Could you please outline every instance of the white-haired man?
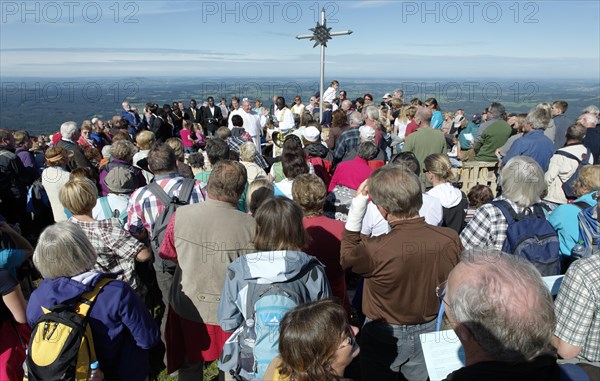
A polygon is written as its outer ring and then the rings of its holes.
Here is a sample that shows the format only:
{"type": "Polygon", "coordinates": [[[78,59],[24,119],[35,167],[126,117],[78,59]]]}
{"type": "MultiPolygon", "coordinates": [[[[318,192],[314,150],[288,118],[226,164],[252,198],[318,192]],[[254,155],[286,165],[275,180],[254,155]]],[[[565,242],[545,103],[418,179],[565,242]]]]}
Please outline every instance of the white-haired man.
{"type": "Polygon", "coordinates": [[[141,119],[138,113],[131,109],[130,105],[127,101],[123,101],[122,104],[121,116],[122,118],[127,120],[131,126],[137,129],[141,124],[141,119]]]}
{"type": "Polygon", "coordinates": [[[541,167],[544,172],[547,172],[550,160],[554,153],[554,144],[551,139],[544,135],[544,131],[547,127],[550,121],[550,117],[544,109],[536,107],[530,110],[527,116],[524,128],[524,135],[516,140],[514,142],[502,161],[503,166],[512,158],[520,155],[532,157],[541,167]]]}
{"type": "Polygon", "coordinates": [[[598,163],[600,159],[600,127],[598,127],[599,118],[598,115],[592,112],[588,112],[583,114],[578,118],[577,122],[581,124],[587,128],[586,138],[582,141],[585,147],[589,148],[594,158],[594,162],[598,163]]]}
{"type": "Polygon", "coordinates": [[[503,380],[520,381],[559,381],[573,378],[563,378],[550,344],[555,322],[554,308],[551,295],[534,266],[521,258],[494,250],[482,250],[478,249],[464,253],[461,262],[451,271],[447,281],[439,285],[436,292],[445,304],[445,310],[453,329],[456,333],[464,348],[466,366],[450,374],[446,380],[451,381],[476,380],[496,381],[503,380]],[[446,289],[445,296],[440,292],[446,289]]]}
{"type": "Polygon", "coordinates": [[[90,168],[91,170],[95,170],[95,168],[86,157],[81,147],[76,143],[80,136],[80,129],[74,121],[70,121],[62,124],[60,128],[61,140],[56,144],[58,147],[62,147],[69,152],[70,159],[68,165],[71,171],[77,168],[90,168]]]}
{"type": "Polygon", "coordinates": [[[232,118],[235,114],[241,116],[243,120],[243,128],[251,137],[258,151],[261,152],[260,137],[262,134],[262,128],[266,125],[269,112],[269,110],[265,108],[262,115],[259,114],[252,110],[252,103],[245,97],[242,102],[242,106],[236,110],[232,111],[229,116],[229,124],[228,126],[230,130],[234,128],[232,118]]]}

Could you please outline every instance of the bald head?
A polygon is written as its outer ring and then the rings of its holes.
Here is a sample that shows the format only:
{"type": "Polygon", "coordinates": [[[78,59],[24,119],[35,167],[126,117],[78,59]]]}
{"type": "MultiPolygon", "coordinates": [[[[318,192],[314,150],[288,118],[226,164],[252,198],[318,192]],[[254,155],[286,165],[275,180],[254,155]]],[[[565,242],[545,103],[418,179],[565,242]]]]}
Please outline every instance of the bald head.
{"type": "Polygon", "coordinates": [[[418,124],[429,126],[432,118],[432,112],[430,108],[419,106],[416,111],[415,118],[418,124]]]}
{"type": "Polygon", "coordinates": [[[352,102],[349,100],[347,99],[343,101],[341,106],[342,110],[347,111],[345,112],[349,111],[352,105],[352,102]]]}

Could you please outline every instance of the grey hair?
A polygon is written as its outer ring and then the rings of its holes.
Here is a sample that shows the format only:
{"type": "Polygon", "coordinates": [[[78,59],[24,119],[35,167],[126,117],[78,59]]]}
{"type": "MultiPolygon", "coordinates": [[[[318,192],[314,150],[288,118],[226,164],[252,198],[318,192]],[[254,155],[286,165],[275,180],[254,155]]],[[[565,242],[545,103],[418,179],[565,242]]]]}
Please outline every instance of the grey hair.
{"type": "Polygon", "coordinates": [[[257,156],[257,152],[255,144],[251,142],[244,142],[240,147],[240,160],[246,162],[253,162],[257,156]]]}
{"type": "Polygon", "coordinates": [[[543,103],[537,106],[529,111],[526,118],[527,122],[530,123],[532,128],[538,130],[545,130],[548,126],[551,119],[551,115],[548,109],[545,108],[543,103]]]}
{"type": "Polygon", "coordinates": [[[80,227],[73,223],[64,221],[57,223],[46,228],[40,236],[34,252],[33,259],[36,267],[40,272],[44,278],[72,277],[92,269],[97,259],[97,253],[86,235],[80,227]]]}
{"type": "Polygon", "coordinates": [[[130,142],[126,140],[119,140],[112,143],[110,150],[110,155],[114,158],[121,160],[127,161],[131,160],[134,155],[137,151],[136,147],[130,142]]]}
{"type": "Polygon", "coordinates": [[[592,125],[594,125],[598,123],[598,116],[593,113],[589,112],[587,112],[583,114],[577,119],[584,119],[589,123],[592,125]]]}
{"type": "Polygon", "coordinates": [[[351,113],[348,119],[349,123],[357,126],[361,126],[364,124],[364,120],[360,112],[355,111],[351,113]]]}
{"type": "Polygon", "coordinates": [[[364,108],[366,109],[363,111],[363,115],[364,115],[369,119],[375,121],[379,119],[379,110],[376,106],[370,105],[364,108]]]}
{"type": "Polygon", "coordinates": [[[497,102],[493,102],[488,109],[488,112],[494,115],[494,117],[499,118],[500,118],[506,113],[506,109],[505,108],[502,104],[497,102]]]}
{"type": "Polygon", "coordinates": [[[461,264],[472,269],[471,275],[454,290],[450,288],[447,299],[454,321],[463,325],[469,330],[484,352],[497,361],[508,362],[526,362],[549,350],[556,321],[553,300],[538,271],[533,264],[522,258],[492,249],[477,248],[463,253],[461,264]]]}
{"type": "Polygon", "coordinates": [[[372,142],[370,141],[361,142],[358,148],[357,155],[357,156],[367,161],[369,161],[375,159],[379,151],[378,147],[372,142]]]}
{"type": "Polygon", "coordinates": [[[547,189],[543,171],[539,164],[533,159],[527,156],[516,156],[509,160],[502,170],[502,174],[500,180],[500,185],[503,191],[503,196],[523,208],[528,207],[540,201],[542,195],[547,189]]]}
{"type": "Polygon", "coordinates": [[[589,113],[593,114],[598,115],[600,114],[600,110],[597,106],[593,105],[589,105],[591,106],[588,106],[584,109],[583,109],[582,113],[589,113]]]}
{"type": "Polygon", "coordinates": [[[60,126],[60,131],[62,138],[67,139],[71,139],[75,133],[79,131],[79,129],[75,121],[69,121],[64,123],[60,126]]]}

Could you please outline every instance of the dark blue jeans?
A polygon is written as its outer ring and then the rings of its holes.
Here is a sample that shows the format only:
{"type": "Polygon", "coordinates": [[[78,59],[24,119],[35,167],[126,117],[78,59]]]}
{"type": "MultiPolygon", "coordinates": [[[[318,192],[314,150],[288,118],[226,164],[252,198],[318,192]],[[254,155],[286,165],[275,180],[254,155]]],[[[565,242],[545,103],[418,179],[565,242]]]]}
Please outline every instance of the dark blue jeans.
{"type": "Polygon", "coordinates": [[[379,321],[374,321],[367,317],[361,332],[360,352],[361,380],[398,381],[400,371],[408,381],[426,381],[428,376],[419,335],[425,333],[434,331],[436,320],[424,324],[414,325],[394,325],[379,321]]]}

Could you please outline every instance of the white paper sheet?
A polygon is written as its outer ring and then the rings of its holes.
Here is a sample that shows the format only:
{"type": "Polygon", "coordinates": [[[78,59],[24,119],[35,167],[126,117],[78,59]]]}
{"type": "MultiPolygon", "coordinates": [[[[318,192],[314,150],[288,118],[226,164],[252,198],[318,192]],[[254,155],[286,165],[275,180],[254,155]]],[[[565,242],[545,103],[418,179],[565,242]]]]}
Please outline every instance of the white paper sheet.
{"type": "Polygon", "coordinates": [[[564,275],[559,275],[555,276],[546,276],[542,278],[546,286],[550,291],[553,296],[557,295],[561,284],[564,277],[564,275]]]}
{"type": "Polygon", "coordinates": [[[466,140],[471,141],[473,141],[473,134],[471,133],[465,133],[463,136],[466,140]]]}
{"type": "Polygon", "coordinates": [[[463,367],[465,363],[465,357],[464,350],[460,341],[452,329],[443,331],[421,334],[420,337],[430,381],[440,381],[446,378],[447,375],[454,371],[463,367]]]}

